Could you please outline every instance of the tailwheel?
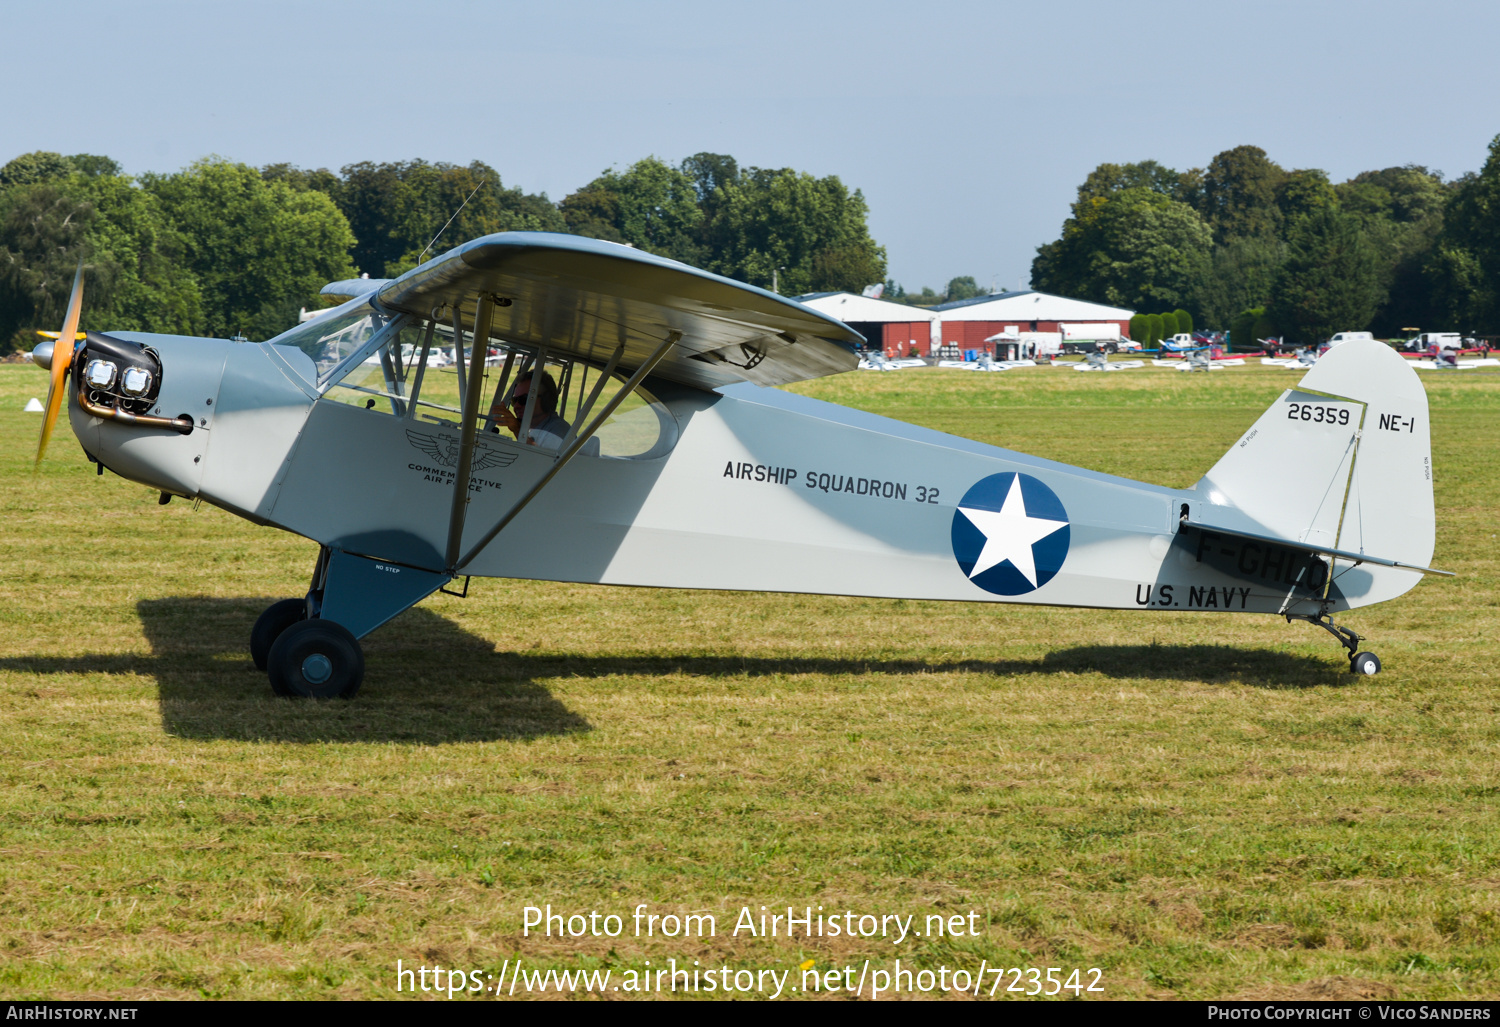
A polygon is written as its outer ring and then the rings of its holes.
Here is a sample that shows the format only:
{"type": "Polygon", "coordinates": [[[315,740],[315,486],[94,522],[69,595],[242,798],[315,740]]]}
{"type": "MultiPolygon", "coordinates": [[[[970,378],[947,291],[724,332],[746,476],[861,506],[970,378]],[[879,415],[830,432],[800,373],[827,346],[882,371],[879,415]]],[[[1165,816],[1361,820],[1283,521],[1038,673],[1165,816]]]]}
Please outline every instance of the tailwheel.
{"type": "Polygon", "coordinates": [[[1284,614],[1287,621],[1302,620],[1320,627],[1332,634],[1349,653],[1350,667],[1351,673],[1368,676],[1378,675],[1382,663],[1374,653],[1358,651],[1358,645],[1364,639],[1351,629],[1334,623],[1325,608],[1318,615],[1296,614],[1284,614]]]}
{"type": "Polygon", "coordinates": [[[267,671],[270,651],[281,634],[292,625],[307,618],[307,603],[304,598],[280,600],[267,608],[256,621],[250,636],[250,650],[256,669],[267,671]]]}
{"type": "Polygon", "coordinates": [[[336,622],[319,619],[299,621],[285,629],[272,645],[268,659],[268,675],[275,694],[290,697],[325,698],[351,698],[359,691],[364,669],[363,651],[354,635],[336,622]]]}

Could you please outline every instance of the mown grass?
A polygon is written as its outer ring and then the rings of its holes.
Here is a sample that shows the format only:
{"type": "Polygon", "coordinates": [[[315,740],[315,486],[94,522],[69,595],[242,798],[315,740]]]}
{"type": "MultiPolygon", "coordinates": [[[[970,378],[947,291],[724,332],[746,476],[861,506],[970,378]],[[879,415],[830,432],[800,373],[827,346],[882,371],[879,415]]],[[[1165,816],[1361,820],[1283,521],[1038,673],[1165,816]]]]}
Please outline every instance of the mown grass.
{"type": "MultiPolygon", "coordinates": [[[[477,581],[467,601],[439,595],[368,638],[366,688],[352,704],[277,701],[245,652],[250,624],[269,600],[302,593],[315,553],[310,543],[93,474],[70,435],[60,434],[38,479],[29,473],[38,418],[18,411],[45,383],[34,367],[0,366],[0,818],[0,990],[9,997],[392,997],[395,961],[495,972],[517,954],[540,965],[629,967],[671,958],[747,968],[879,964],[1102,967],[1106,996],[1500,996],[1500,719],[1494,661],[1497,612],[1494,440],[1500,421],[1500,374],[1429,375],[1441,540],[1433,563],[1461,573],[1349,618],[1387,665],[1379,678],[1352,680],[1333,641],[1304,625],[1208,614],[1135,614],[818,597],[614,589],[513,581],[477,581]],[[794,904],[877,913],[981,912],[980,939],[812,942],[724,937],[739,908],[794,904]],[[656,910],[719,913],[721,936],[700,941],[521,938],[522,906],[627,914],[640,901],[656,910]]],[[[935,371],[844,375],[797,391],[1084,466],[1173,485],[1191,484],[1296,374],[1249,367],[1200,376],[1147,370],[1103,376],[1041,369],[990,375],[935,371]]]]}

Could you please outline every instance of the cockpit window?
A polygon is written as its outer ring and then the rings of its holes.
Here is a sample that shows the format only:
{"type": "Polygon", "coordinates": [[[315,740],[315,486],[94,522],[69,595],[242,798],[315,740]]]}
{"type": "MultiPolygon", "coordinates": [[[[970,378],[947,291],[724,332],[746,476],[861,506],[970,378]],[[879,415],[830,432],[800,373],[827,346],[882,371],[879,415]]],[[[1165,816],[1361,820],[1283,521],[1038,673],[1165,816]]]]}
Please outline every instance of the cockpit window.
{"type": "Polygon", "coordinates": [[[376,348],[344,371],[341,377],[323,392],[326,399],[400,416],[405,416],[411,379],[421,352],[422,332],[416,325],[408,324],[393,329],[376,348]]]}
{"type": "Polygon", "coordinates": [[[278,345],[289,345],[300,349],[314,361],[320,382],[336,367],[365,343],[372,335],[386,324],[388,320],[365,303],[345,312],[336,312],[316,318],[269,341],[278,345]]]}
{"type": "MultiPolygon", "coordinates": [[[[456,425],[461,422],[471,336],[466,331],[456,347],[450,326],[415,321],[388,334],[382,344],[346,369],[325,391],[322,398],[409,420],[456,425]]],[[[613,372],[600,385],[601,367],[568,357],[548,357],[543,369],[557,387],[556,420],[548,418],[547,431],[533,417],[533,429],[520,441],[503,425],[500,410],[510,411],[516,419],[524,416],[524,405],[512,402],[518,378],[532,367],[536,351],[491,340],[480,369],[485,380],[481,390],[480,429],[506,441],[555,449],[585,430],[618,396],[626,380],[613,372]]],[[[641,387],[623,397],[584,446],[579,455],[615,459],[651,459],[668,453],[678,439],[676,421],[664,405],[641,387]]]]}

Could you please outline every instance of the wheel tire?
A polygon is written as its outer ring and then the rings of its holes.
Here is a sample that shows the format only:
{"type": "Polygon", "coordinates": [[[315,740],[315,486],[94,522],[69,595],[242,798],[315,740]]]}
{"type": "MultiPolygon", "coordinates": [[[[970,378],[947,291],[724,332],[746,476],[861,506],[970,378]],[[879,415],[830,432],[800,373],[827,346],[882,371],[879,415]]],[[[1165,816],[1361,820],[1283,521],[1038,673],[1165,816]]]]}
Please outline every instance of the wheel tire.
{"type": "Polygon", "coordinates": [[[273,604],[260,615],[252,629],[250,640],[250,652],[257,670],[267,671],[269,653],[276,640],[288,627],[306,618],[306,599],[286,599],[273,604]]]}
{"type": "Polygon", "coordinates": [[[1380,660],[1375,654],[1368,652],[1362,652],[1355,655],[1351,660],[1351,672],[1358,675],[1374,676],[1379,673],[1381,666],[1380,660]]]}
{"type": "Polygon", "coordinates": [[[287,628],[274,643],[268,658],[268,675],[274,691],[283,696],[311,698],[351,698],[359,691],[364,671],[364,657],[358,641],[346,628],[332,621],[314,619],[299,622],[287,628]]]}

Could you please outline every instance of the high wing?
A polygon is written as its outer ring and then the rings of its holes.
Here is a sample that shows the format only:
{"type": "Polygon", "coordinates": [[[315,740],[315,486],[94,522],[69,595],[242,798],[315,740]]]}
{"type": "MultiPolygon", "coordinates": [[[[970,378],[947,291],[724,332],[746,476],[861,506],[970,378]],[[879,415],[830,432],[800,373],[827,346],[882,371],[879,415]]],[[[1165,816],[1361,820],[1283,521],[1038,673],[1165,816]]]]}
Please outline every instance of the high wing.
{"type": "Polygon", "coordinates": [[[681,336],[652,372],[658,376],[708,390],[743,381],[769,387],[855,369],[862,337],[841,322],[778,295],[619,244],[555,233],[509,232],[485,236],[455,248],[379,287],[375,302],[387,309],[428,318],[436,308],[460,309],[466,329],[472,329],[479,295],[496,297],[491,334],[495,339],[547,348],[549,353],[606,363],[623,343],[619,367],[626,372],[641,365],[675,332],[681,336]]]}

